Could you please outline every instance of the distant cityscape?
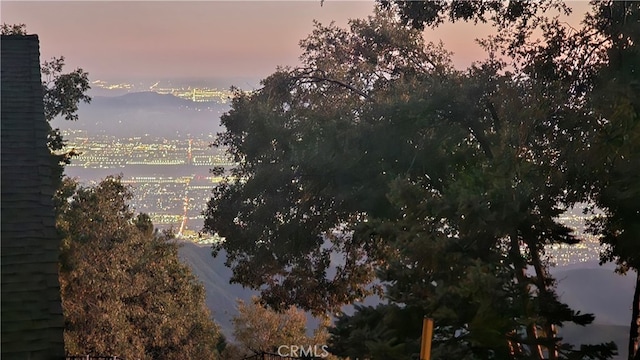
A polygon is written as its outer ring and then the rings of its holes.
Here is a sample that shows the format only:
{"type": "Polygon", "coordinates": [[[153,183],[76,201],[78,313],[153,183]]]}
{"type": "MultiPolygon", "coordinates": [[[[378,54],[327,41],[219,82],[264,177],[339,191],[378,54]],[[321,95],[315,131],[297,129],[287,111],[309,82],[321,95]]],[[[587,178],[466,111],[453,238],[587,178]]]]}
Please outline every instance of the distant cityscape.
{"type": "Polygon", "coordinates": [[[91,135],[82,130],[62,131],[68,148],[73,148],[80,153],[65,170],[66,175],[77,178],[82,182],[88,184],[94,183],[109,175],[122,175],[123,183],[131,185],[135,198],[130,202],[135,211],[148,213],[159,230],[172,229],[178,237],[198,242],[210,242],[216,239],[199,233],[204,225],[202,214],[213,188],[222,178],[210,174],[210,169],[217,166],[230,167],[234,165],[224,154],[222,150],[210,147],[212,134],[205,137],[189,137],[170,139],[148,136],[124,138],[101,134],[91,135]]]}
{"type": "Polygon", "coordinates": [[[180,84],[174,84],[169,81],[157,81],[150,84],[142,82],[136,84],[127,82],[119,83],[109,82],[102,80],[94,80],[91,85],[94,90],[98,89],[125,92],[136,92],[151,91],[160,94],[170,94],[177,97],[195,102],[214,102],[222,104],[229,103],[233,95],[232,90],[205,86],[195,86],[180,84]]]}
{"type": "Polygon", "coordinates": [[[597,237],[584,233],[584,225],[589,216],[569,212],[559,218],[560,222],[576,230],[576,233],[583,241],[577,244],[571,245],[561,245],[547,246],[547,252],[552,263],[561,266],[590,261],[599,260],[599,255],[601,250],[601,246],[597,237]]]}
{"type": "MultiPolygon", "coordinates": [[[[76,149],[82,154],[74,159],[64,172],[69,176],[78,178],[83,183],[94,183],[109,175],[122,174],[123,182],[132,186],[134,197],[131,204],[135,211],[148,213],[156,227],[161,230],[171,229],[180,238],[201,243],[216,242],[219,238],[201,233],[204,223],[202,212],[211,197],[211,189],[223,179],[210,174],[210,169],[217,166],[229,168],[235,165],[226,157],[224,149],[210,147],[216,133],[201,132],[197,134],[177,133],[169,137],[147,134],[128,137],[110,135],[98,130],[92,131],[64,128],[62,132],[68,147],[76,149]]],[[[223,90],[209,85],[197,86],[161,81],[142,83],[96,81],[92,83],[93,91],[102,91],[109,94],[124,94],[149,91],[161,94],[169,94],[186,100],[227,105],[233,94],[231,90],[223,90]]],[[[547,247],[548,261],[559,266],[597,260],[601,249],[598,238],[584,233],[585,216],[576,211],[565,213],[559,220],[572,228],[584,241],[575,245],[556,245],[547,247]]]]}

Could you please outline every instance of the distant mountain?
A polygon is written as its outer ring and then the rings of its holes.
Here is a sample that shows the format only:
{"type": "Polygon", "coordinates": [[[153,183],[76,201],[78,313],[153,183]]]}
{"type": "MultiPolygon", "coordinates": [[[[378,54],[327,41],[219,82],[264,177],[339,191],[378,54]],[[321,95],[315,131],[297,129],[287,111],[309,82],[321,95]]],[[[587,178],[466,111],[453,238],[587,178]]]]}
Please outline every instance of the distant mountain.
{"type": "Polygon", "coordinates": [[[586,327],[573,324],[568,324],[559,330],[559,336],[563,338],[565,342],[577,346],[581,344],[598,344],[612,341],[615,342],[618,348],[618,355],[612,358],[616,360],[628,359],[628,353],[627,344],[629,337],[629,326],[593,324],[586,327]]]}
{"type": "Polygon", "coordinates": [[[599,268],[561,270],[555,271],[554,275],[558,283],[558,294],[562,300],[575,309],[585,313],[594,313],[596,317],[594,322],[599,324],[628,326],[631,318],[631,305],[634,291],[635,279],[632,275],[623,276],[615,273],[611,269],[599,268]]]}
{"type": "Polygon", "coordinates": [[[93,96],[91,104],[93,106],[106,106],[129,107],[183,107],[191,106],[193,108],[206,103],[195,103],[189,100],[177,97],[171,94],[158,94],[157,92],[142,92],[128,93],[123,95],[111,97],[107,96],[93,96]]]}
{"type": "Polygon", "coordinates": [[[619,355],[613,359],[626,359],[628,353],[627,344],[629,337],[629,325],[631,318],[631,306],[635,284],[634,274],[624,276],[614,273],[614,265],[610,264],[599,266],[597,262],[586,263],[578,264],[553,269],[552,273],[558,282],[557,292],[562,301],[566,302],[570,307],[583,313],[593,313],[595,317],[594,323],[585,327],[569,324],[560,329],[560,334],[567,342],[575,345],[580,344],[595,344],[612,341],[617,344],[619,355]]]}
{"type": "Polygon", "coordinates": [[[52,120],[52,127],[64,130],[83,130],[91,134],[103,134],[120,137],[142,136],[146,134],[159,137],[175,137],[176,133],[185,134],[213,134],[223,131],[219,120],[221,115],[229,110],[229,105],[212,102],[194,102],[168,94],[160,94],[153,92],[138,92],[113,97],[99,96],[94,96],[90,104],[81,104],[78,112],[79,120],[74,122],[57,119],[52,120]]]}

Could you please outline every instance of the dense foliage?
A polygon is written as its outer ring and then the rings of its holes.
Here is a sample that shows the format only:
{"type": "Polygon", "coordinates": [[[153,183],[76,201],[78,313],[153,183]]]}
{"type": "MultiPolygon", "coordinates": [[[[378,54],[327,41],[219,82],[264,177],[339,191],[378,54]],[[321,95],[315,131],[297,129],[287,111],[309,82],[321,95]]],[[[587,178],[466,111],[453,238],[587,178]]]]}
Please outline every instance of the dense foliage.
{"type": "MultiPolygon", "coordinates": [[[[584,112],[582,99],[590,84],[562,54],[570,39],[556,20],[545,21],[545,43],[513,51],[508,37],[490,39],[485,44],[489,50],[503,49],[514,61],[498,61],[494,56],[463,71],[455,70],[444,48],[423,42],[420,32],[401,26],[392,15],[381,11],[369,19],[352,21],[349,29],[320,25],[301,43],[303,67],[281,70],[264,80],[262,89],[252,94],[238,94],[229,113],[221,119],[228,131],[219,135],[216,145],[225,146],[239,164],[226,182],[216,188],[206,214],[206,228],[228,239],[218,246],[226,250],[235,281],[262,290],[262,298],[276,308],[293,303],[315,312],[332,311],[383,286],[385,296],[392,302],[433,317],[437,322],[435,352],[446,358],[610,358],[612,344],[572,348],[556,336],[556,328],[567,322],[588,325],[594,317],[574,310],[558,300],[545,256],[545,245],[578,243],[569,228],[557,222],[558,215],[580,198],[571,186],[574,172],[570,151],[586,147],[580,132],[598,122],[584,112]]],[[[579,54],[591,44],[587,41],[572,47],[579,54]]],[[[600,58],[579,65],[585,68],[598,66],[600,58]]],[[[408,346],[399,357],[411,355],[415,350],[408,346]]],[[[336,334],[353,336],[338,328],[336,334]]]]}
{"type": "Polygon", "coordinates": [[[233,317],[233,334],[235,342],[229,345],[222,355],[226,359],[241,359],[247,356],[264,353],[277,354],[279,350],[284,355],[290,355],[291,346],[302,346],[306,348],[316,346],[317,354],[324,350],[320,347],[326,344],[328,336],[326,329],[326,324],[321,324],[312,337],[307,335],[307,317],[305,312],[293,306],[285,310],[277,312],[264,305],[258,297],[254,297],[248,303],[238,299],[238,314],[233,317]]]}
{"type": "Polygon", "coordinates": [[[351,317],[345,314],[339,315],[330,331],[330,351],[334,354],[348,359],[364,358],[374,360],[398,360],[412,358],[407,354],[420,354],[420,340],[415,336],[421,332],[422,322],[422,311],[416,308],[406,307],[400,307],[394,304],[381,304],[376,307],[355,305],[355,313],[351,317]]]}
{"type": "MultiPolygon", "coordinates": [[[[618,260],[622,269],[637,268],[638,170],[637,63],[638,6],[627,2],[596,2],[581,29],[570,29],[557,18],[543,15],[541,10],[567,8],[558,2],[417,2],[382,2],[401,17],[381,11],[367,20],[352,20],[349,29],[319,25],[302,43],[301,68],[281,69],[263,81],[263,88],[253,94],[238,94],[229,113],[221,119],[227,130],[218,136],[216,145],[227,147],[239,165],[215,191],[206,212],[206,229],[227,238],[219,247],[226,250],[235,281],[262,291],[263,300],[277,308],[292,304],[317,312],[330,311],[382,288],[391,305],[361,309],[352,317],[341,317],[332,333],[333,349],[338,355],[369,354],[374,358],[406,358],[416,354],[410,340],[395,341],[399,327],[387,319],[408,311],[436,319],[435,353],[440,359],[513,358],[552,359],[611,358],[614,344],[570,346],[557,336],[557,328],[567,322],[588,325],[594,317],[569,308],[558,299],[544,247],[553,244],[575,244],[581,240],[556,219],[568,208],[581,201],[593,201],[607,216],[592,223],[592,229],[610,246],[604,260],[618,260]],[[500,32],[482,41],[489,58],[463,71],[454,69],[444,48],[424,43],[420,32],[404,26],[438,25],[443,19],[484,21],[487,14],[500,32]],[[375,328],[368,319],[384,319],[375,328]]],[[[630,353],[634,355],[638,347],[632,325],[630,353]]],[[[638,318],[636,297],[633,321],[638,318]]]]}
{"type": "MultiPolygon", "coordinates": [[[[86,93],[90,88],[88,74],[80,68],[68,73],[63,73],[64,64],[64,57],[59,57],[44,62],[41,66],[41,71],[43,79],[43,100],[45,112],[45,120],[50,121],[59,116],[63,116],[65,120],[70,120],[74,121],[78,119],[77,111],[80,102],[91,103],[91,98],[86,93]]],[[[50,130],[48,145],[51,151],[55,153],[55,158],[60,165],[69,164],[71,158],[79,154],[73,149],[66,151],[62,151],[66,143],[61,134],[59,128],[50,130]]]]}
{"type": "Polygon", "coordinates": [[[602,261],[616,261],[620,272],[625,273],[630,269],[635,271],[636,288],[632,305],[632,317],[630,324],[629,358],[639,358],[640,296],[640,222],[640,129],[640,13],[640,3],[631,1],[596,3],[594,17],[588,19],[609,44],[606,54],[608,61],[599,71],[599,77],[591,96],[596,114],[600,117],[600,129],[591,139],[591,145],[583,161],[585,185],[593,202],[605,214],[591,222],[591,232],[601,236],[601,242],[609,247],[602,255],[602,261]]]}
{"type": "Polygon", "coordinates": [[[218,330],[205,305],[203,288],[186,265],[182,264],[178,257],[178,245],[169,235],[156,232],[148,216],[144,214],[134,215],[126,203],[132,196],[130,190],[115,177],[109,177],[93,187],[79,187],[73,180],[65,179],[56,196],[58,212],[57,226],[63,238],[62,245],[60,276],[65,322],[65,346],[68,354],[114,355],[134,359],[216,359],[217,355],[218,330]]]}

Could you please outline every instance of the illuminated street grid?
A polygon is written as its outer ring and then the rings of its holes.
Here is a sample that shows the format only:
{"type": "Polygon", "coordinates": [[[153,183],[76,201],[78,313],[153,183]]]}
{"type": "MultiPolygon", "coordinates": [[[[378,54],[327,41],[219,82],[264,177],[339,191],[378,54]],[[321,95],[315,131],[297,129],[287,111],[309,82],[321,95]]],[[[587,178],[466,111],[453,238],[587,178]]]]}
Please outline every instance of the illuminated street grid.
{"type": "Polygon", "coordinates": [[[208,146],[212,143],[213,134],[205,135],[201,134],[193,137],[186,135],[181,138],[171,139],[157,138],[149,136],[126,138],[119,138],[107,135],[88,135],[84,130],[63,131],[64,138],[68,140],[67,148],[76,150],[82,154],[67,166],[100,169],[121,168],[130,165],[163,166],[168,165],[218,166],[225,165],[230,167],[231,163],[224,155],[223,150],[208,146]]]}
{"type": "Polygon", "coordinates": [[[202,212],[211,196],[211,189],[223,179],[211,174],[209,170],[217,166],[232,167],[233,163],[226,158],[223,151],[209,146],[213,135],[186,136],[175,139],[154,138],[150,136],[136,137],[124,139],[106,135],[91,135],[79,130],[62,132],[67,142],[67,148],[72,148],[81,153],[66,169],[65,173],[69,176],[77,178],[83,183],[96,183],[106,176],[122,174],[123,183],[131,185],[134,197],[130,203],[135,211],[148,213],[159,230],[172,229],[177,236],[198,241],[212,240],[199,235],[204,222],[202,212]]]}

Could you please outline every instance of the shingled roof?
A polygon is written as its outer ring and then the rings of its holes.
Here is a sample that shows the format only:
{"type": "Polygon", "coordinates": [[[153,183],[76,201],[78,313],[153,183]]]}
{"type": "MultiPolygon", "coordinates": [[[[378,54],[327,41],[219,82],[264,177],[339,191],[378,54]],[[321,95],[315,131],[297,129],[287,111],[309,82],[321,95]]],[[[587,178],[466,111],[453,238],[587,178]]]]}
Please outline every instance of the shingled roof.
{"type": "Polygon", "coordinates": [[[37,35],[10,35],[1,37],[1,83],[1,247],[1,359],[64,359],[63,322],[58,275],[59,240],[55,227],[55,217],[53,204],[55,163],[46,144],[50,127],[44,117],[40,68],[39,43],[37,35]]]}

